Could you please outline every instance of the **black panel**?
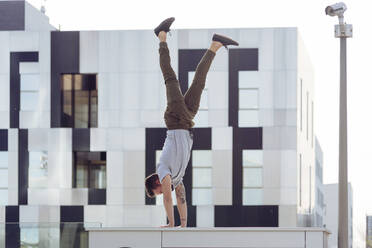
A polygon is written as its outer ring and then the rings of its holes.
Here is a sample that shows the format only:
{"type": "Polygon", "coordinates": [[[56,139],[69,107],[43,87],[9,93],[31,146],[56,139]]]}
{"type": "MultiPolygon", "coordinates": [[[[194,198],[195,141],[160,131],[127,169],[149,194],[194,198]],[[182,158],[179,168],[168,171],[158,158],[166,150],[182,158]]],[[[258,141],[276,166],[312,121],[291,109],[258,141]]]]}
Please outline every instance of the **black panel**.
{"type": "MultiPolygon", "coordinates": [[[[146,176],[150,175],[156,171],[156,150],[162,150],[166,136],[166,133],[167,129],[165,128],[146,128],[146,166],[145,170],[146,176]]],[[[153,198],[149,198],[145,193],[146,201],[145,199],[146,205],[155,205],[156,203],[155,199],[153,198]]]]}
{"type": "Polygon", "coordinates": [[[5,226],[5,247],[8,248],[20,247],[20,237],[19,216],[19,206],[5,206],[5,220],[7,224],[5,226]]]}
{"type": "Polygon", "coordinates": [[[262,149],[262,130],[261,126],[256,128],[233,128],[233,205],[242,206],[242,199],[243,177],[242,154],[242,149],[254,149],[258,150],[262,149]]]}
{"type": "Polygon", "coordinates": [[[8,130],[6,129],[0,129],[0,151],[8,151],[8,130]]]}
{"type": "Polygon", "coordinates": [[[197,66],[204,55],[206,51],[206,49],[179,49],[178,55],[179,55],[178,59],[179,73],[179,80],[182,93],[185,94],[188,88],[188,72],[191,71],[195,71],[197,66]]]}
{"type": "Polygon", "coordinates": [[[272,206],[267,205],[263,206],[215,206],[215,227],[278,227],[278,206],[272,206]]]}
{"type": "Polygon", "coordinates": [[[229,126],[238,127],[238,120],[239,98],[239,71],[243,70],[250,71],[258,71],[258,49],[252,48],[249,49],[245,48],[243,49],[229,49],[229,126]]]}
{"type": "Polygon", "coordinates": [[[10,128],[19,128],[19,121],[20,99],[20,84],[19,63],[22,62],[38,62],[39,58],[38,57],[38,52],[11,52],[10,55],[10,128]]]}
{"type": "MultiPolygon", "coordinates": [[[[187,208],[187,226],[190,227],[196,227],[196,214],[197,208],[196,206],[188,205],[187,208]]],[[[175,226],[179,226],[181,225],[180,220],[179,212],[178,211],[177,206],[174,206],[174,210],[175,226]]]]}
{"type": "Polygon", "coordinates": [[[28,203],[28,180],[29,162],[28,141],[28,130],[26,129],[19,129],[18,142],[18,195],[18,199],[19,205],[27,205],[28,203]]]}
{"type": "Polygon", "coordinates": [[[91,205],[105,205],[106,203],[106,189],[94,189],[90,188],[89,190],[88,188],[88,204],[91,205]]]}
{"type": "Polygon", "coordinates": [[[25,30],[25,1],[16,1],[12,0],[14,1],[0,1],[0,31],[21,30],[25,30]]]}
{"type": "Polygon", "coordinates": [[[84,207],[82,206],[60,206],[60,222],[84,222],[84,207]]]}
{"type": "Polygon", "coordinates": [[[72,148],[73,146],[73,151],[90,151],[90,129],[86,128],[74,128],[75,129],[72,129],[73,141],[72,148]]]}
{"type": "Polygon", "coordinates": [[[64,32],[56,31],[52,31],[51,34],[51,127],[61,127],[61,113],[62,109],[61,105],[62,101],[61,96],[61,74],[67,73],[70,74],[79,73],[79,32],[75,31],[64,32]]]}

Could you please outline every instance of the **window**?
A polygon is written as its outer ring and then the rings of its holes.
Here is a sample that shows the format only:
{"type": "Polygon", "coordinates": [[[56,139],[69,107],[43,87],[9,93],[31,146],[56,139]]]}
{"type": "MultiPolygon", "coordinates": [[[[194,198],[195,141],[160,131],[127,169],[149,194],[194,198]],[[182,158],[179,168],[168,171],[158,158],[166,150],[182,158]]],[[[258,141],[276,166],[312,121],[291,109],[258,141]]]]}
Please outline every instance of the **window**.
{"type": "Polygon", "coordinates": [[[306,136],[308,141],[309,135],[309,92],[307,92],[306,100],[307,102],[306,101],[306,106],[307,110],[306,111],[306,136]]]}
{"type": "Polygon", "coordinates": [[[21,89],[20,96],[20,106],[22,111],[34,111],[36,110],[38,106],[39,92],[39,77],[36,75],[30,74],[26,74],[21,76],[21,81],[20,85],[21,89]]]}
{"type": "Polygon", "coordinates": [[[46,151],[36,152],[35,151],[31,151],[30,153],[29,151],[29,188],[47,188],[48,186],[48,155],[46,151]]]}
{"type": "Polygon", "coordinates": [[[263,150],[242,150],[243,174],[243,205],[257,205],[262,204],[263,190],[263,150]]]}
{"type": "Polygon", "coordinates": [[[8,203],[8,152],[2,151],[0,151],[0,205],[7,205],[8,203]]]}
{"type": "MultiPolygon", "coordinates": [[[[202,127],[203,126],[205,127],[209,125],[208,108],[208,100],[209,102],[208,95],[209,93],[207,83],[206,81],[205,87],[203,90],[201,97],[199,109],[197,114],[194,119],[195,125],[196,126],[202,127]]],[[[195,71],[189,71],[188,76],[189,81],[188,84],[189,88],[191,86],[195,73],[195,71]]]]}
{"type": "Polygon", "coordinates": [[[84,128],[97,127],[98,98],[97,85],[97,76],[94,74],[62,74],[62,127],[84,128]]]}
{"type": "Polygon", "coordinates": [[[242,87],[240,84],[239,89],[239,109],[238,113],[239,117],[239,126],[241,127],[245,127],[258,126],[259,124],[259,92],[258,88],[248,88],[242,87]]]}
{"type": "MultiPolygon", "coordinates": [[[[163,205],[163,196],[162,194],[157,196],[156,197],[156,205],[163,205]]],[[[160,161],[160,157],[162,152],[161,150],[157,150],[156,153],[156,166],[160,161]]],[[[172,193],[172,197],[173,205],[176,205],[177,204],[176,193],[175,195],[175,190],[173,190],[172,193]]]]}
{"type": "Polygon", "coordinates": [[[212,151],[208,150],[193,150],[192,153],[192,199],[192,205],[209,205],[213,204],[212,181],[212,151]]]}
{"type": "Polygon", "coordinates": [[[74,187],[79,188],[95,188],[102,189],[106,188],[106,152],[74,152],[74,176],[73,180],[74,184],[74,187]]]}

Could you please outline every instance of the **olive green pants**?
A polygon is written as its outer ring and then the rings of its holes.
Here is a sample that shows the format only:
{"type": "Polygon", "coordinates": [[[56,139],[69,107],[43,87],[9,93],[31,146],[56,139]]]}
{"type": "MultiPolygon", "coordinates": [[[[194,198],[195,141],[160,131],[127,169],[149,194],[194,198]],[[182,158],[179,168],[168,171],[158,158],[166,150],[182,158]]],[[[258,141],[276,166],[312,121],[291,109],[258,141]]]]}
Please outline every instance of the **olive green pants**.
{"type": "Polygon", "coordinates": [[[169,50],[166,42],[160,42],[159,47],[160,61],[160,65],[166,85],[167,107],[164,116],[166,125],[169,130],[178,129],[188,129],[192,128],[194,124],[193,119],[198,111],[200,103],[201,95],[205,86],[206,77],[211,64],[215,55],[214,51],[207,50],[198,65],[196,69],[192,84],[184,95],[182,94],[179,82],[174,71],[171,66],[170,61],[169,50]]]}

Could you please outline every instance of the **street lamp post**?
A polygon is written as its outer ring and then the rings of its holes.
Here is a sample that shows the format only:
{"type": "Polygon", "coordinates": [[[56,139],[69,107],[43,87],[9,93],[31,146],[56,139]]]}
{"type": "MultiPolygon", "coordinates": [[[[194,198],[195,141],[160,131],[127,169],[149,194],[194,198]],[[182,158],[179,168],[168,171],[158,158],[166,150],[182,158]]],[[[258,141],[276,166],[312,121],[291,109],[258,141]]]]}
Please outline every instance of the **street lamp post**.
{"type": "Polygon", "coordinates": [[[348,165],[347,161],[348,157],[347,150],[347,74],[346,39],[352,37],[352,25],[344,23],[344,13],[347,9],[345,3],[337,3],[326,8],[326,14],[332,16],[338,16],[339,24],[335,26],[335,37],[340,39],[340,84],[339,127],[339,198],[338,221],[338,248],[349,248],[348,239],[348,227],[349,229],[348,220],[348,165]]]}

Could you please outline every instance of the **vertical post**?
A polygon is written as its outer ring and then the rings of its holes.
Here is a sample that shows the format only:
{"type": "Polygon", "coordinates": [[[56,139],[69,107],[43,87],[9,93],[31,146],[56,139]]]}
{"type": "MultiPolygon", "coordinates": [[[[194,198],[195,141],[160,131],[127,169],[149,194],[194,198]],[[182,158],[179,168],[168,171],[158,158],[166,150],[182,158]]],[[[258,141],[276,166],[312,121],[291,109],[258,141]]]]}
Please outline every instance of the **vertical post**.
{"type": "Polygon", "coordinates": [[[338,248],[349,248],[348,239],[348,227],[349,229],[348,220],[348,169],[347,158],[348,160],[347,151],[347,82],[346,49],[346,37],[341,37],[340,40],[340,96],[339,137],[339,201],[338,224],[338,248]]]}

